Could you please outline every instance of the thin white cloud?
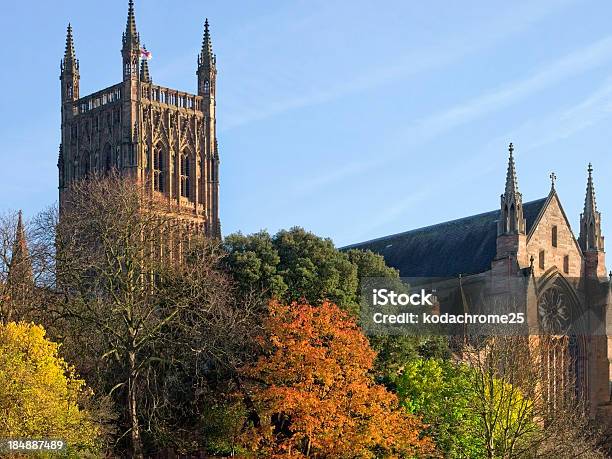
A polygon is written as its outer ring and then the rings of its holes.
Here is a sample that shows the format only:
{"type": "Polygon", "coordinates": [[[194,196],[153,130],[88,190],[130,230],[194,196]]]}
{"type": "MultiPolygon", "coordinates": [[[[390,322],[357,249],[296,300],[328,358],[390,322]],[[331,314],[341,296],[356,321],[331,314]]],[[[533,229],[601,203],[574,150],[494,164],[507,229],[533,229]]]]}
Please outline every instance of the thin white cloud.
{"type": "Polygon", "coordinates": [[[419,122],[410,130],[411,134],[427,139],[432,137],[442,132],[470,122],[520,101],[537,92],[545,89],[564,80],[608,62],[612,59],[612,35],[571,53],[554,62],[549,64],[528,78],[512,83],[496,91],[483,95],[464,104],[456,106],[424,119],[419,122]]]}
{"type": "Polygon", "coordinates": [[[612,114],[612,79],[608,79],[603,85],[598,88],[583,101],[569,108],[554,113],[539,121],[535,120],[522,126],[522,130],[530,133],[530,137],[524,136],[528,142],[525,150],[533,150],[540,149],[544,146],[566,139],[581,131],[609,118],[612,114]],[[537,132],[533,129],[537,127],[537,132]]]}
{"type": "MultiPolygon", "coordinates": [[[[379,62],[371,61],[367,72],[353,74],[348,78],[341,75],[338,81],[327,81],[324,87],[318,85],[309,87],[306,83],[295,79],[296,73],[284,67],[282,76],[276,71],[270,75],[262,74],[260,78],[251,73],[251,83],[258,91],[247,91],[239,104],[225,112],[225,119],[220,120],[219,126],[221,132],[278,115],[289,111],[319,105],[355,93],[368,90],[392,81],[403,79],[419,73],[442,67],[459,60],[466,56],[492,47],[497,43],[516,34],[555,11],[575,2],[574,0],[556,1],[527,2],[518,4],[509,15],[502,15],[483,22],[481,27],[464,31],[462,35],[448,37],[443,46],[424,49],[415,49],[407,48],[403,55],[397,55],[392,62],[379,62]],[[288,87],[289,91],[277,91],[282,86],[288,87]]],[[[305,21],[301,21],[294,27],[303,27],[305,21]]],[[[309,20],[315,22],[318,18],[312,15],[309,20]]]]}
{"type": "MultiPolygon", "coordinates": [[[[521,101],[532,95],[562,81],[597,67],[612,60],[612,36],[608,36],[546,65],[527,78],[513,82],[497,90],[482,95],[465,103],[451,107],[417,121],[399,133],[395,141],[403,145],[402,152],[379,156],[376,161],[356,162],[349,167],[320,178],[317,184],[324,186],[357,175],[363,174],[375,167],[381,167],[402,156],[404,152],[414,148],[450,130],[469,123],[521,101]]],[[[612,96],[612,87],[605,85],[588,99],[562,114],[564,129],[557,131],[553,140],[562,132],[568,135],[591,124],[610,110],[610,96],[612,96]],[[605,111],[601,105],[602,101],[608,101],[605,111]]],[[[551,140],[542,139],[543,143],[551,140]]],[[[520,138],[528,138],[524,134],[520,138]]]]}

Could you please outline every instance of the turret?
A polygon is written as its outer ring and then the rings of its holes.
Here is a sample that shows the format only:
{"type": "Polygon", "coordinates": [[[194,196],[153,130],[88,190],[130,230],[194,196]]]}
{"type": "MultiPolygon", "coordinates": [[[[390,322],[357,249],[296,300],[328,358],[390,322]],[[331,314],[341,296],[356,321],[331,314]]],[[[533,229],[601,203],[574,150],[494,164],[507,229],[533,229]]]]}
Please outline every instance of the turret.
{"type": "Polygon", "coordinates": [[[62,84],[61,91],[62,103],[72,102],[79,98],[79,63],[76,56],[71,24],[69,23],[67,28],[67,32],[65,49],[65,53],[60,65],[60,80],[62,84]]]}
{"type": "Polygon", "coordinates": [[[206,118],[206,134],[207,141],[204,152],[205,164],[205,176],[206,180],[204,196],[204,201],[208,208],[207,233],[214,237],[220,237],[220,226],[218,214],[218,196],[219,184],[218,173],[219,163],[218,146],[216,138],[216,77],[217,73],[216,62],[216,57],[213,51],[208,19],[205,20],[202,48],[197,60],[198,66],[197,72],[198,80],[198,95],[203,97],[202,108],[206,118]]]}
{"type": "Polygon", "coordinates": [[[501,217],[498,226],[498,235],[511,234],[525,234],[526,226],[526,222],[523,213],[523,209],[522,196],[518,188],[518,183],[514,158],[513,154],[514,150],[513,144],[509,143],[509,158],[506,179],[505,192],[501,196],[501,217]]]}
{"type": "Polygon", "coordinates": [[[201,52],[198,57],[198,67],[197,71],[198,81],[198,95],[214,100],[216,88],[216,76],[217,72],[216,67],[216,57],[213,52],[208,20],[206,18],[204,26],[204,32],[201,52]]]}
{"type": "Polygon", "coordinates": [[[138,96],[140,89],[140,59],[141,55],[140,38],[136,25],[133,0],[129,0],[126,27],[122,39],[123,82],[122,97],[122,108],[121,123],[122,137],[120,157],[127,159],[120,166],[124,171],[129,169],[131,173],[137,174],[136,169],[141,152],[138,130],[137,114],[138,110],[138,96]]]}
{"type": "Polygon", "coordinates": [[[526,250],[526,222],[523,212],[523,208],[522,195],[519,190],[514,155],[514,147],[511,142],[508,147],[509,153],[508,165],[506,177],[505,190],[501,197],[501,207],[500,218],[498,222],[497,255],[496,259],[508,258],[508,257],[516,259],[520,267],[527,267],[529,263],[526,250]]]}
{"type": "Polygon", "coordinates": [[[66,43],[64,56],[60,63],[61,99],[61,123],[62,137],[60,145],[60,154],[58,158],[58,172],[59,178],[60,200],[65,185],[66,172],[62,150],[62,145],[68,145],[71,133],[72,120],[75,112],[74,102],[79,99],[79,62],[76,58],[72,28],[70,22],[67,27],[66,43]]]}
{"type": "Polygon", "coordinates": [[[580,229],[579,244],[585,256],[587,276],[592,277],[602,277],[606,276],[604,242],[601,225],[601,214],[597,209],[595,191],[593,177],[593,170],[592,163],[588,165],[588,173],[587,186],[584,209],[580,219],[580,229]]]}
{"type": "Polygon", "coordinates": [[[123,34],[121,51],[123,60],[123,80],[138,80],[139,61],[140,53],[140,38],[136,29],[136,25],[133,0],[130,0],[128,6],[128,14],[125,32],[123,34]]]}

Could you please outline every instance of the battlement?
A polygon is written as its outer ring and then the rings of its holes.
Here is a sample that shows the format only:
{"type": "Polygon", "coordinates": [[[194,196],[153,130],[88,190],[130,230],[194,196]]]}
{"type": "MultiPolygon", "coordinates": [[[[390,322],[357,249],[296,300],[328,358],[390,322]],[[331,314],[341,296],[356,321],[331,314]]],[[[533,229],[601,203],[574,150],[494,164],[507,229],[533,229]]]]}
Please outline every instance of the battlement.
{"type": "Polygon", "coordinates": [[[185,92],[147,83],[141,83],[141,100],[146,101],[155,102],[161,104],[175,107],[181,109],[196,111],[201,112],[202,108],[203,97],[185,92]]]}
{"type": "Polygon", "coordinates": [[[104,106],[108,104],[120,101],[122,97],[122,83],[119,83],[112,86],[79,99],[74,102],[73,105],[74,115],[79,115],[104,106]]]}
{"type": "MultiPolygon", "coordinates": [[[[141,100],[157,103],[181,109],[202,112],[202,107],[203,97],[185,92],[147,83],[141,83],[141,100]]],[[[74,115],[80,115],[121,100],[123,96],[123,84],[119,83],[81,98],[73,102],[74,115]]]]}

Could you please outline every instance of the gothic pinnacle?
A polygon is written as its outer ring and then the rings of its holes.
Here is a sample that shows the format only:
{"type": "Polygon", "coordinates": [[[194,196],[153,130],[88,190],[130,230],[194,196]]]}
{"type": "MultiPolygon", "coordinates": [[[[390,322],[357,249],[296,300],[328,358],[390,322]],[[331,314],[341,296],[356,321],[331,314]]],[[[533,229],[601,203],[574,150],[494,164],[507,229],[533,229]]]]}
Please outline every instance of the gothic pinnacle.
{"type": "Polygon", "coordinates": [[[136,48],[139,42],[139,36],[137,32],[136,25],[133,0],[129,0],[128,7],[128,14],[125,32],[123,36],[123,41],[124,45],[130,45],[136,48]]]}
{"type": "Polygon", "coordinates": [[[589,163],[588,168],[588,178],[584,209],[584,215],[595,215],[597,211],[596,199],[593,178],[593,168],[591,163],[589,163]]]}
{"type": "Polygon", "coordinates": [[[514,195],[519,195],[517,175],[516,174],[516,170],[513,153],[514,151],[514,147],[512,143],[510,143],[508,148],[509,152],[509,157],[507,173],[505,191],[505,196],[508,197],[514,195]]]}
{"type": "Polygon", "coordinates": [[[7,284],[14,286],[20,284],[33,282],[32,273],[32,269],[29,258],[29,254],[23,222],[22,212],[21,209],[18,213],[18,218],[11,258],[9,265],[7,280],[7,284]]]}
{"type": "Polygon", "coordinates": [[[212,43],[208,19],[206,17],[204,27],[204,32],[202,44],[202,48],[201,53],[199,57],[199,65],[210,65],[215,63],[215,57],[213,53],[212,43]]]}
{"type": "Polygon", "coordinates": [[[69,59],[75,59],[75,53],[73,37],[72,28],[70,23],[68,23],[67,30],[66,42],[64,58],[66,62],[69,59]]]}
{"type": "Polygon", "coordinates": [[[508,147],[509,155],[505,187],[505,191],[501,198],[501,217],[498,223],[498,235],[525,234],[525,220],[522,207],[522,196],[518,188],[518,183],[514,158],[514,146],[511,142],[508,147]]]}
{"type": "Polygon", "coordinates": [[[61,65],[61,70],[64,71],[66,70],[74,72],[78,69],[78,62],[76,58],[72,28],[70,23],[68,23],[67,30],[66,38],[65,51],[63,59],[61,65]]]}

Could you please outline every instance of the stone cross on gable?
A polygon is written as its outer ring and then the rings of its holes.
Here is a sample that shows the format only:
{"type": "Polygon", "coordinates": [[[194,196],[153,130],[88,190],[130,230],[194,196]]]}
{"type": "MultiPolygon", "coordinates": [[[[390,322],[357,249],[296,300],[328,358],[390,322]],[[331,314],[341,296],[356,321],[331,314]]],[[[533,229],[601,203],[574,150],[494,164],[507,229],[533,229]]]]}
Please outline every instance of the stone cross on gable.
{"type": "Polygon", "coordinates": [[[555,185],[556,183],[557,177],[555,172],[552,172],[550,176],[550,177],[552,184],[552,188],[555,189],[555,185]]]}

